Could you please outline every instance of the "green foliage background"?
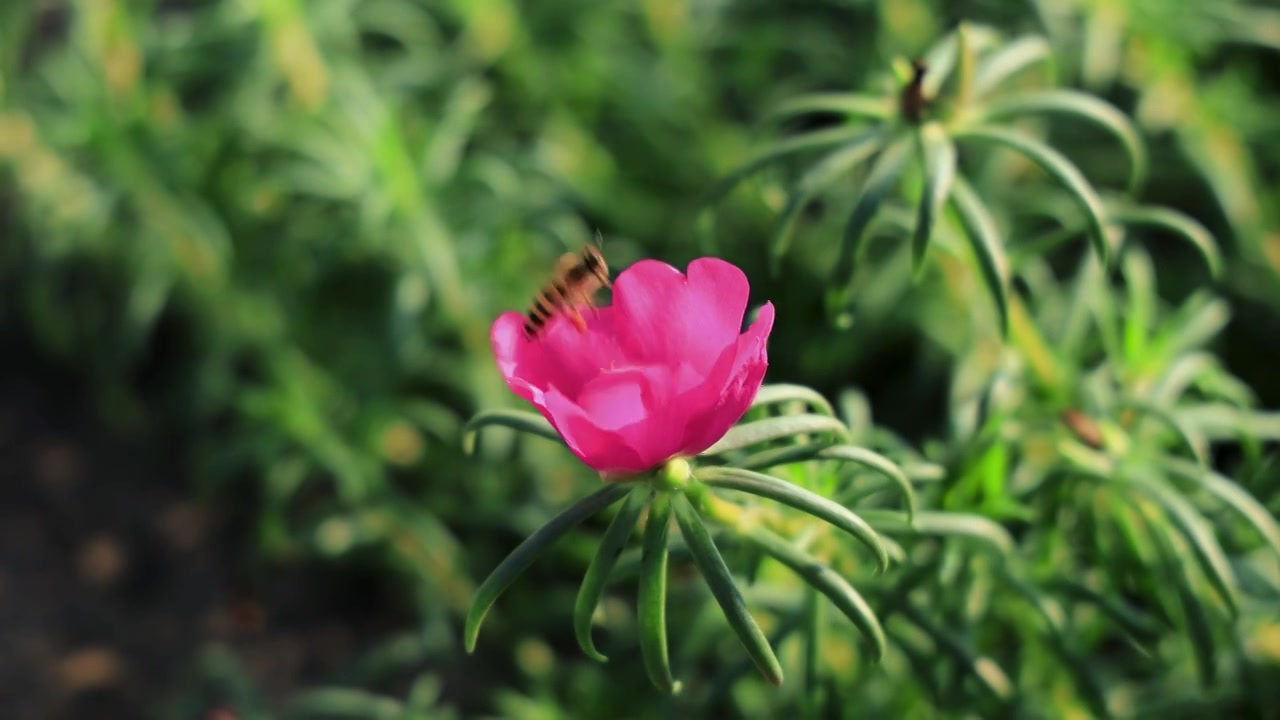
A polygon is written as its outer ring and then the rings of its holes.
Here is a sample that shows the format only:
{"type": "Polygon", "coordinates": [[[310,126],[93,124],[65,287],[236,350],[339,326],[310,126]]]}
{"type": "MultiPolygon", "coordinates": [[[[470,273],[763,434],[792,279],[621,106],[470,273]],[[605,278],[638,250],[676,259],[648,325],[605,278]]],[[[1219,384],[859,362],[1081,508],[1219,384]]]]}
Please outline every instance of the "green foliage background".
{"type": "MultiPolygon", "coordinates": [[[[252,508],[251,542],[267,565],[309,559],[366,565],[392,582],[415,617],[400,637],[372,639],[368,669],[269,709],[251,684],[223,680],[243,716],[454,717],[953,717],[1276,716],[1280,658],[1280,570],[1274,518],[1280,510],[1280,380],[1280,185],[1274,65],[1280,55],[1280,9],[1226,0],[1096,0],[944,3],[932,0],[644,0],[636,3],[488,0],[104,0],[73,2],[8,1],[0,11],[0,323],[92,384],[89,400],[113,427],[173,426],[190,443],[191,495],[252,508]],[[686,691],[668,698],[650,686],[638,653],[631,591],[611,590],[596,618],[607,665],[588,660],[571,641],[573,596],[605,525],[592,521],[557,545],[495,605],[475,656],[464,657],[459,629],[476,585],[519,540],[598,482],[562,446],[489,428],[472,456],[464,453],[462,425],[480,410],[520,406],[502,384],[487,343],[492,318],[527,302],[558,255],[601,230],[614,268],[651,256],[678,265],[710,253],[739,264],[752,280],[753,302],[778,306],[768,382],[809,385],[832,401],[853,445],[877,449],[905,468],[934,531],[900,536],[902,554],[883,575],[866,566],[854,545],[814,541],[826,560],[865,593],[891,640],[883,661],[872,663],[853,626],[814,608],[805,584],[767,564],[744,587],[789,676],[779,689],[756,677],[702,587],[673,571],[667,606],[673,665],[686,691]],[[964,20],[992,51],[1042,41],[1046,54],[1008,79],[1008,89],[1086,91],[1132,118],[1147,160],[1146,180],[1127,192],[1132,160],[1114,136],[1070,113],[1009,121],[1075,164],[1109,211],[1161,208],[1178,214],[1159,227],[1106,226],[1118,251],[1114,270],[1098,264],[1076,196],[1026,157],[959,143],[958,166],[999,231],[1010,332],[1002,334],[990,274],[962,216],[942,213],[917,272],[910,244],[927,164],[886,186],[855,263],[845,227],[866,186],[866,166],[825,182],[795,215],[782,253],[776,223],[822,153],[791,153],[717,196],[723,179],[788,137],[845,123],[837,113],[771,121],[772,110],[809,93],[860,93],[896,114],[906,60],[938,48],[964,20]]],[[[860,471],[810,461],[783,466],[782,476],[850,505],[892,536],[897,505],[860,471]]],[[[156,712],[191,715],[196,701],[178,689],[156,712]]]]}

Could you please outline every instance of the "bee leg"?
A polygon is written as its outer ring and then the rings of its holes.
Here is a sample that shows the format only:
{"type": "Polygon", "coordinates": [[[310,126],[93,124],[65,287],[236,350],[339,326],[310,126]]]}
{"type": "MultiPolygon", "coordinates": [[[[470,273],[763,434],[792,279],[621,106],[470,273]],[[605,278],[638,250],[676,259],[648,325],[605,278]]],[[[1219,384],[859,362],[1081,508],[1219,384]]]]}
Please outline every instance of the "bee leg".
{"type": "Polygon", "coordinates": [[[566,314],[577,330],[581,333],[585,333],[587,330],[587,323],[576,307],[569,306],[566,310],[566,314]]]}

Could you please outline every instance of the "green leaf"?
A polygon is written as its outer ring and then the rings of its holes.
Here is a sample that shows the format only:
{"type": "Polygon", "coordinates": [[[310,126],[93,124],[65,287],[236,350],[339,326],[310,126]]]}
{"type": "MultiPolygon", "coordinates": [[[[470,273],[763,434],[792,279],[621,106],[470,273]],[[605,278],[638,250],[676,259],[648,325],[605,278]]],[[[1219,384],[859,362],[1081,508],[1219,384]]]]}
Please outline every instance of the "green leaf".
{"type": "Polygon", "coordinates": [[[893,102],[887,98],[853,93],[808,93],[807,94],[783,101],[767,112],[765,120],[775,121],[799,115],[818,113],[831,114],[839,114],[851,117],[886,120],[893,116],[895,109],[893,102]]]}
{"type": "Polygon", "coordinates": [[[979,65],[974,85],[975,93],[979,97],[986,95],[1007,79],[1013,76],[1032,64],[1052,57],[1052,48],[1046,39],[1040,36],[1027,36],[1008,43],[988,55],[979,65]]]}
{"type": "Polygon", "coordinates": [[[751,615],[739,590],[703,522],[699,514],[683,494],[676,494],[673,500],[676,518],[695,563],[729,623],[764,677],[773,685],[780,685],[783,678],[782,669],[768,640],[751,615]]]}
{"type": "Polygon", "coordinates": [[[956,80],[952,97],[953,106],[962,112],[972,103],[977,66],[977,60],[978,52],[972,37],[971,24],[962,22],[956,29],[957,44],[956,49],[956,80]]]}
{"type": "Polygon", "coordinates": [[[624,484],[609,484],[575,503],[554,517],[523,541],[495,568],[478,589],[466,618],[464,636],[466,652],[473,653],[480,628],[487,613],[501,593],[549,546],[570,530],[588,518],[619,500],[631,490],[631,486],[624,484]]]}
{"type": "Polygon", "coordinates": [[[1141,363],[1144,357],[1150,332],[1154,323],[1156,308],[1159,300],[1155,286],[1155,274],[1149,256],[1138,250],[1132,249],[1124,253],[1121,263],[1125,282],[1125,292],[1128,301],[1121,320],[1124,355],[1131,363],[1141,363]]]}
{"type": "Polygon", "coordinates": [[[706,467],[698,471],[697,478],[710,487],[728,489],[760,496],[783,504],[823,520],[848,533],[872,551],[876,558],[879,570],[883,571],[888,565],[887,553],[876,532],[858,515],[829,499],[794,484],[769,475],[733,467],[706,467]]]}
{"type": "Polygon", "coordinates": [[[651,493],[647,486],[638,486],[630,494],[604,534],[584,577],[575,603],[574,626],[576,637],[585,654],[600,662],[606,662],[608,658],[595,649],[591,631],[591,621],[610,574],[636,526],[639,517],[651,493]]]}
{"type": "Polygon", "coordinates": [[[793,136],[779,142],[763,152],[758,154],[715,184],[704,199],[706,203],[713,202],[729,192],[747,177],[768,165],[791,155],[838,145],[854,140],[865,131],[855,128],[837,127],[818,130],[793,136]]]}
{"type": "Polygon", "coordinates": [[[1196,483],[1207,492],[1241,515],[1259,534],[1280,560],[1280,526],[1270,512],[1246,490],[1233,480],[1202,466],[1185,461],[1168,458],[1161,462],[1171,473],[1196,483]]]}
{"type": "Polygon", "coordinates": [[[1129,409],[1159,421],[1172,431],[1200,465],[1206,465],[1208,461],[1208,444],[1204,436],[1193,430],[1178,417],[1164,408],[1150,403],[1138,401],[1123,401],[1119,406],[1123,409],[1129,409]]]}
{"type": "MultiPolygon", "coordinates": [[[[958,29],[933,45],[926,55],[925,62],[928,69],[924,82],[924,90],[927,98],[935,98],[955,67],[959,54],[960,33],[958,29]]],[[[999,40],[999,34],[990,27],[966,23],[964,27],[966,43],[974,54],[982,54],[999,40]]]]}
{"type": "Polygon", "coordinates": [[[1002,554],[1009,555],[1014,553],[1015,543],[1003,526],[981,515],[948,511],[921,511],[910,522],[899,512],[867,509],[862,514],[867,523],[877,530],[889,534],[910,534],[963,537],[983,541],[1002,554]]]}
{"type": "Polygon", "coordinates": [[[862,633],[871,647],[874,659],[882,659],[886,643],[884,632],[875,613],[862,597],[845,579],[830,568],[773,533],[763,528],[753,528],[744,533],[743,537],[789,568],[829,599],[862,633]]]}
{"type": "Polygon", "coordinates": [[[956,176],[951,196],[952,203],[965,228],[983,279],[995,305],[1002,334],[1007,336],[1009,327],[1009,303],[1008,298],[1009,276],[1008,261],[995,222],[986,206],[963,177],[956,176]]]}
{"type": "Polygon", "coordinates": [[[1204,518],[1178,493],[1160,481],[1137,477],[1125,483],[1142,490],[1162,507],[1176,528],[1183,536],[1206,576],[1233,616],[1238,613],[1239,604],[1234,573],[1226,556],[1213,533],[1206,527],[1204,518]]]}
{"type": "Polygon", "coordinates": [[[462,439],[464,452],[470,454],[474,452],[477,434],[481,428],[489,426],[507,427],[563,443],[563,439],[543,416],[534,412],[510,410],[489,410],[478,413],[462,427],[462,439]]]}
{"type": "Polygon", "coordinates": [[[806,386],[790,384],[768,384],[761,386],[751,405],[752,408],[776,404],[797,402],[804,403],[823,414],[835,417],[835,412],[828,400],[820,393],[806,386]]]}
{"type": "Polygon", "coordinates": [[[1145,146],[1137,129],[1125,114],[1110,104],[1094,96],[1078,91],[1055,89],[1017,95],[1006,99],[996,100],[982,109],[982,118],[990,122],[1028,114],[1060,114],[1072,119],[1083,119],[1095,123],[1120,141],[1127,155],[1130,164],[1129,191],[1135,193],[1145,180],[1148,170],[1148,161],[1145,146]]]}
{"type": "Polygon", "coordinates": [[[1139,642],[1150,642],[1156,639],[1161,630],[1161,624],[1145,612],[1126,603],[1119,595],[1096,590],[1081,582],[1065,579],[1061,579],[1051,582],[1054,588],[1068,595],[1093,604],[1125,632],[1139,642]]]}
{"type": "Polygon", "coordinates": [[[1150,403],[1162,406],[1172,405],[1193,385],[1202,377],[1221,370],[1221,365],[1216,356],[1207,352],[1193,352],[1175,358],[1167,367],[1165,371],[1153,384],[1149,393],[1150,403]]]}
{"type": "Polygon", "coordinates": [[[666,595],[668,544],[671,510],[671,493],[656,493],[651,503],[644,534],[637,608],[638,628],[644,664],[652,681],[657,688],[667,693],[677,693],[680,685],[673,680],[669,660],[666,621],[666,595]]]}
{"type": "Polygon", "coordinates": [[[844,243],[836,272],[836,278],[847,277],[862,251],[865,230],[875,215],[886,193],[901,173],[910,154],[909,136],[904,135],[893,140],[884,148],[873,163],[865,180],[859,197],[852,211],[844,232],[844,243]]]}
{"type": "Polygon", "coordinates": [[[931,638],[940,654],[946,655],[970,673],[984,689],[1000,700],[1009,700],[1013,693],[1012,685],[1006,673],[991,658],[980,655],[971,648],[969,644],[953,633],[945,629],[909,602],[902,602],[897,609],[904,617],[923,631],[931,638]]]}
{"type": "Polygon", "coordinates": [[[1193,293],[1173,314],[1166,318],[1151,344],[1163,358],[1174,358],[1194,349],[1200,348],[1207,344],[1225,328],[1231,317],[1230,307],[1227,302],[1206,292],[1193,293]]]}
{"type": "Polygon", "coordinates": [[[802,211],[816,195],[870,157],[875,151],[884,135],[883,131],[874,129],[852,139],[840,148],[835,149],[802,175],[795,185],[776,223],[771,244],[771,264],[775,270],[789,248],[795,222],[802,211]]]}
{"type": "Polygon", "coordinates": [[[1194,656],[1202,685],[1211,688],[1216,680],[1216,653],[1214,647],[1212,625],[1207,607],[1200,600],[1191,585],[1191,580],[1180,554],[1159,526],[1162,521],[1146,512],[1140,512],[1145,522],[1150,528],[1149,536],[1155,541],[1161,564],[1176,593],[1186,626],[1188,637],[1194,650],[1194,656]]]}
{"type": "Polygon", "coordinates": [[[1158,207],[1135,207],[1123,206],[1108,208],[1109,220],[1127,226],[1146,226],[1167,230],[1187,240],[1200,252],[1204,259],[1212,277],[1216,278],[1221,275],[1222,267],[1221,255],[1213,235],[1201,224],[1193,218],[1173,209],[1158,207]]]}
{"type": "Polygon", "coordinates": [[[286,716],[300,718],[317,716],[359,718],[367,720],[399,720],[405,716],[405,707],[400,701],[357,689],[337,687],[327,687],[307,690],[299,694],[289,704],[286,716]]]}
{"type": "Polygon", "coordinates": [[[837,419],[829,415],[807,414],[797,414],[770,418],[746,423],[734,426],[718,441],[700,455],[713,455],[740,449],[754,444],[771,441],[803,434],[832,433],[844,442],[849,440],[847,427],[837,419]]]}
{"type": "Polygon", "coordinates": [[[1280,413],[1271,413],[1260,411],[1252,411],[1220,403],[1204,403],[1182,406],[1172,412],[1177,422],[1193,427],[1200,433],[1212,440],[1227,440],[1248,438],[1257,441],[1273,441],[1280,440],[1280,413]]]}
{"type": "Polygon", "coordinates": [[[924,177],[912,245],[913,267],[916,277],[920,276],[935,221],[942,211],[946,200],[950,194],[956,171],[957,157],[955,147],[942,126],[934,121],[922,126],[916,135],[924,177]]]}
{"type": "Polygon", "coordinates": [[[828,445],[811,443],[765,450],[755,453],[735,463],[734,467],[749,470],[759,470],[800,461],[819,460],[832,460],[853,462],[878,472],[898,486],[904,496],[908,520],[915,516],[917,500],[911,481],[901,467],[886,457],[869,449],[848,445],[828,445]]]}
{"type": "Polygon", "coordinates": [[[1081,206],[1086,218],[1095,251],[1104,265],[1109,265],[1113,250],[1106,226],[1106,214],[1102,203],[1093,187],[1074,164],[1056,150],[1043,142],[1019,133],[992,126],[959,129],[952,134],[955,141],[969,140],[1002,146],[1020,153],[1036,163],[1069,191],[1081,206]]]}

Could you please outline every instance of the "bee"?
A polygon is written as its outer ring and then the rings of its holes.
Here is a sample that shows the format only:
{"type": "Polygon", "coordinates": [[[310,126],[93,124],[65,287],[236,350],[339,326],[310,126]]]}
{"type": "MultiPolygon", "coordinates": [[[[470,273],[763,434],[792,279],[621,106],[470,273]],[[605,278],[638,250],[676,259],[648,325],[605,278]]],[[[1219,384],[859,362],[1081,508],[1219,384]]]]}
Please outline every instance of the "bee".
{"type": "Polygon", "coordinates": [[[580,332],[586,332],[586,322],[578,310],[578,306],[585,304],[595,308],[594,297],[598,289],[611,287],[607,265],[600,248],[599,233],[596,242],[587,244],[581,251],[566,253],[559,258],[551,278],[542,288],[529,309],[524,326],[524,332],[528,338],[536,338],[557,311],[562,311],[580,332]]]}

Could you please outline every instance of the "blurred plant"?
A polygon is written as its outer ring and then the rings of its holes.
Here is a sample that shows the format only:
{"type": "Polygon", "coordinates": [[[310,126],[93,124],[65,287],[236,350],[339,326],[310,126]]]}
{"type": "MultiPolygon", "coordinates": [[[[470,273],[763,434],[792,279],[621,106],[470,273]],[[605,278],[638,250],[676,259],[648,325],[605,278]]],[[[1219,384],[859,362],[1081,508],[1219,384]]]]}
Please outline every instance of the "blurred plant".
{"type": "Polygon", "coordinates": [[[1165,663],[1187,655],[1169,646],[1169,629],[1190,643],[1203,688],[1221,682],[1222,657],[1236,657],[1238,617],[1243,608],[1274,606],[1280,587],[1238,578],[1255,560],[1280,569],[1280,527],[1247,487],[1221,473],[1211,464],[1211,450],[1230,443],[1245,450],[1241,479],[1256,477],[1263,461],[1262,443],[1280,440],[1280,415],[1253,410],[1251,393],[1202,348],[1227,322],[1226,305],[1205,293],[1195,294],[1173,313],[1161,310],[1149,257],[1135,246],[1122,257],[1123,291],[1118,294],[1095,257],[1085,257],[1072,283],[1059,284],[1042,258],[1026,259],[1019,273],[1028,288],[1028,300],[1012,305],[1011,347],[994,370],[975,356],[961,368],[953,392],[952,441],[933,458],[950,469],[937,502],[944,508],[969,508],[1020,525],[1018,544],[1025,571],[1009,575],[1052,632],[1053,648],[1094,656],[1130,645],[1113,663],[1061,661],[1076,671],[1080,690],[1091,702],[1092,711],[1127,715],[1132,698],[1119,691],[1118,677],[1142,678],[1143,655],[1158,652],[1165,663]]]}
{"type": "Polygon", "coordinates": [[[898,61],[886,94],[826,93],[796,97],[771,111],[769,119],[842,117],[842,124],[809,130],[780,141],[725,178],[712,195],[722,195],[758,169],[798,154],[818,150],[827,153],[797,179],[774,230],[771,254],[775,264],[786,254],[795,224],[806,206],[866,162],[871,163],[862,178],[834,265],[833,280],[847,299],[849,277],[862,250],[867,233],[884,199],[902,179],[913,151],[917,159],[919,200],[912,235],[913,266],[919,276],[937,220],[948,208],[960,219],[1003,329],[1008,327],[1008,263],[988,205],[972,187],[970,174],[959,169],[958,147],[970,143],[996,146],[1014,151],[1042,168],[1082,206],[1089,223],[1089,236],[1096,254],[1106,263],[1115,250],[1106,231],[1107,216],[1097,192],[1068,158],[1032,134],[1012,128],[1011,121],[1025,115],[1057,114],[1099,125],[1120,140],[1130,162],[1129,187],[1137,187],[1146,176],[1146,154],[1140,138],[1125,115],[1096,97],[1066,89],[1002,92],[1024,69],[1049,57],[1048,43],[1033,35],[1003,44],[993,28],[962,25],[916,62],[898,61]]]}
{"type": "Polygon", "coordinates": [[[1074,74],[1089,89],[1103,93],[1121,84],[1135,93],[1135,117],[1150,132],[1172,131],[1185,158],[1199,171],[1230,224],[1244,261],[1280,273],[1280,253],[1276,249],[1274,229],[1280,221],[1258,190],[1274,185],[1266,176],[1266,160],[1253,150],[1263,144],[1272,126],[1267,102],[1258,96],[1261,87],[1245,53],[1250,48],[1273,53],[1280,50],[1280,9],[1239,1],[1193,2],[1176,8],[1147,0],[1108,2],[1077,0],[1063,3],[1037,1],[1035,5],[1043,23],[1066,62],[1063,69],[1074,74]],[[1219,71],[1228,52],[1232,61],[1226,71],[1219,71]]]}

